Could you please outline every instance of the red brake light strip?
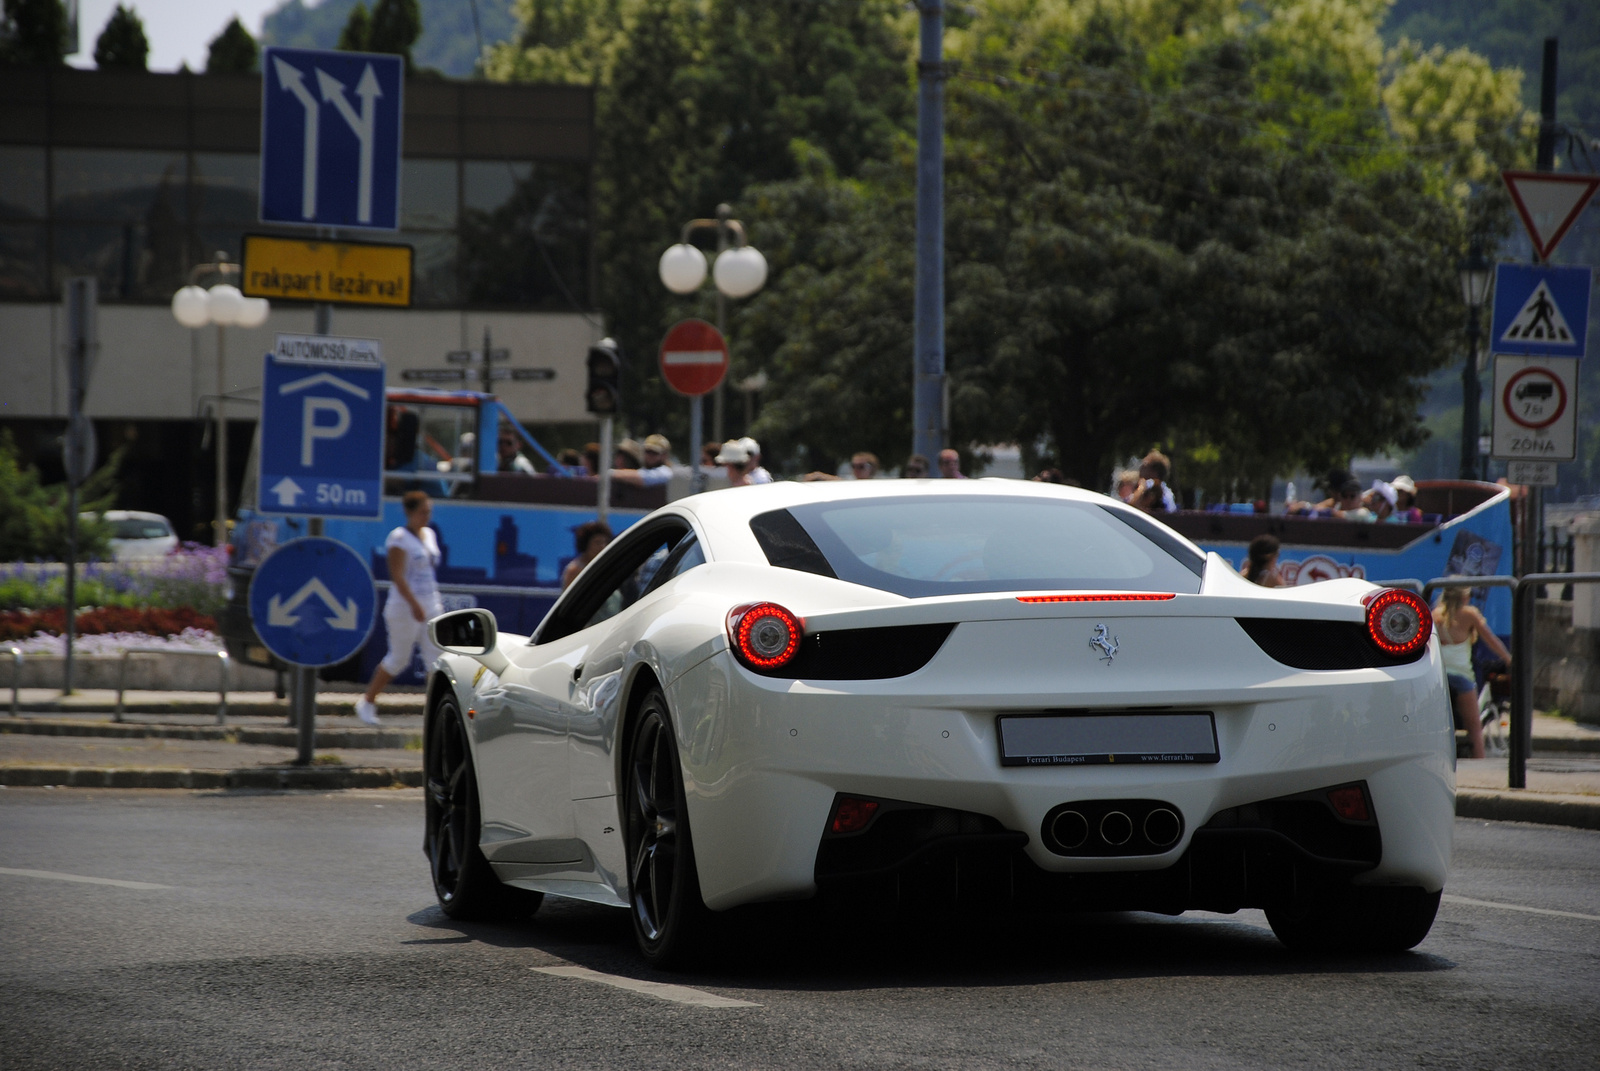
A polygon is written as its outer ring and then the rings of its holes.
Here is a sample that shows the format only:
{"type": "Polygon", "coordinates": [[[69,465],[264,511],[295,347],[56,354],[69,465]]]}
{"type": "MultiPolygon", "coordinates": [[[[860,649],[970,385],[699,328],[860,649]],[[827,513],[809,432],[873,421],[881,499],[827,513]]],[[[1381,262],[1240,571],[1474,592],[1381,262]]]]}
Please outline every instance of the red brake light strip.
{"type": "Polygon", "coordinates": [[[1175,593],[1100,593],[1096,594],[1069,594],[1022,596],[1017,596],[1017,601],[1025,603],[1071,603],[1094,602],[1144,602],[1165,601],[1175,599],[1175,593]]]}

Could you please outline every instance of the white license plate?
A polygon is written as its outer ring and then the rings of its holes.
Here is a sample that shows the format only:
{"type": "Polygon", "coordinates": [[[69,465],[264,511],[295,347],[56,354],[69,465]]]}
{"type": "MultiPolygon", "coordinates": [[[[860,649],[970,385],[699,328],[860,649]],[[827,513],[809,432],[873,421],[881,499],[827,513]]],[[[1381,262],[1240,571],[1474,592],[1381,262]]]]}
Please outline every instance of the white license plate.
{"type": "Polygon", "coordinates": [[[1010,715],[998,717],[1001,762],[1004,766],[1106,764],[1216,763],[1220,759],[1212,712],[1164,712],[1010,715]]]}

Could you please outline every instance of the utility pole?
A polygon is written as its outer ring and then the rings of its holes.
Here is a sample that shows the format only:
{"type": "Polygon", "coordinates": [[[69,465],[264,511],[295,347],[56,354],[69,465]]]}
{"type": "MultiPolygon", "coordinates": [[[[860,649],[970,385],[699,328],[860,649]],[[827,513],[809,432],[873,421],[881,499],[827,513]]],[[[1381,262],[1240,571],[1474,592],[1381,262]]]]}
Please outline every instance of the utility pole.
{"type": "Polygon", "coordinates": [[[918,0],[920,32],[915,262],[913,452],[935,459],[944,447],[947,429],[945,425],[944,271],[943,144],[944,65],[942,60],[943,0],[918,0]]]}
{"type": "Polygon", "coordinates": [[[95,316],[97,304],[97,280],[93,277],[73,277],[66,281],[65,292],[68,333],[67,356],[69,389],[68,398],[68,426],[65,437],[64,457],[68,483],[67,524],[67,546],[65,580],[64,665],[63,696],[74,693],[74,659],[76,595],[76,570],[78,551],[79,486],[92,472],[95,448],[92,426],[83,413],[91,351],[95,344],[95,316]]]}
{"type": "MultiPolygon", "coordinates": [[[[1541,75],[1540,111],[1541,116],[1537,148],[1536,171],[1553,172],[1556,138],[1556,96],[1558,60],[1558,37],[1547,37],[1544,42],[1541,75]]],[[[1523,573],[1540,572],[1539,549],[1544,529],[1543,488],[1529,485],[1525,501],[1523,561],[1523,573]]],[[[1542,260],[1535,250],[1535,262],[1542,260]]]]}

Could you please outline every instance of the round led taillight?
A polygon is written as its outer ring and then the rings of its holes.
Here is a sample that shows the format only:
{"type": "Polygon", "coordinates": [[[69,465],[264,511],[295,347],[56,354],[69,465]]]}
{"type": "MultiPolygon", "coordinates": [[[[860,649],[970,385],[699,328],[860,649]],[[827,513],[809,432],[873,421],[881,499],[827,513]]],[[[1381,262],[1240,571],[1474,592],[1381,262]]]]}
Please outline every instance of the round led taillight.
{"type": "Polygon", "coordinates": [[[746,665],[759,670],[769,670],[781,667],[793,659],[799,649],[803,633],[803,625],[795,615],[780,605],[768,602],[751,605],[730,615],[730,636],[735,653],[746,665]]]}
{"type": "Polygon", "coordinates": [[[1371,598],[1367,606],[1366,624],[1369,637],[1380,650],[1391,657],[1401,657],[1414,654],[1427,644],[1432,632],[1432,618],[1430,608],[1417,594],[1400,589],[1386,589],[1371,598]]]}

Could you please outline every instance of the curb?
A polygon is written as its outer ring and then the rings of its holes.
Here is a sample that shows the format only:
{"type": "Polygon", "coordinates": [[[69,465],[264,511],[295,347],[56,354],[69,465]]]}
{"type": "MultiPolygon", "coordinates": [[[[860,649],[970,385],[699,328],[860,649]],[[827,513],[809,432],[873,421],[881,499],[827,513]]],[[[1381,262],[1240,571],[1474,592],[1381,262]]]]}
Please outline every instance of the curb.
{"type": "MultiPolygon", "coordinates": [[[[203,701],[191,700],[125,702],[123,709],[125,714],[157,715],[162,714],[215,715],[219,704],[217,699],[203,701]]],[[[228,717],[271,717],[286,719],[289,709],[287,700],[262,702],[258,701],[235,701],[230,699],[227,707],[228,717]]],[[[48,701],[20,702],[19,713],[56,714],[111,713],[109,706],[97,706],[52,700],[48,701]]],[[[318,702],[317,716],[353,716],[354,695],[350,702],[318,702]]],[[[422,715],[425,709],[420,701],[415,704],[384,704],[380,709],[383,713],[395,715],[422,715]]]]}
{"type": "Polygon", "coordinates": [[[335,790],[365,788],[412,788],[424,785],[421,769],[331,766],[321,767],[276,766],[226,770],[199,770],[179,768],[121,768],[46,766],[0,766],[0,787],[63,787],[157,789],[294,789],[335,790]]]}
{"type": "Polygon", "coordinates": [[[1456,797],[1456,813],[1458,817],[1562,826],[1590,830],[1600,830],[1600,797],[1544,794],[1530,794],[1523,791],[1470,790],[1458,790],[1456,797]]]}
{"type": "MultiPolygon", "coordinates": [[[[298,742],[298,730],[285,727],[239,726],[178,726],[104,722],[82,722],[0,718],[0,734],[76,737],[146,738],[218,741],[238,744],[295,747],[298,742]]],[[[318,725],[316,736],[317,747],[352,749],[402,749],[422,746],[421,729],[328,728],[318,725]]]]}

